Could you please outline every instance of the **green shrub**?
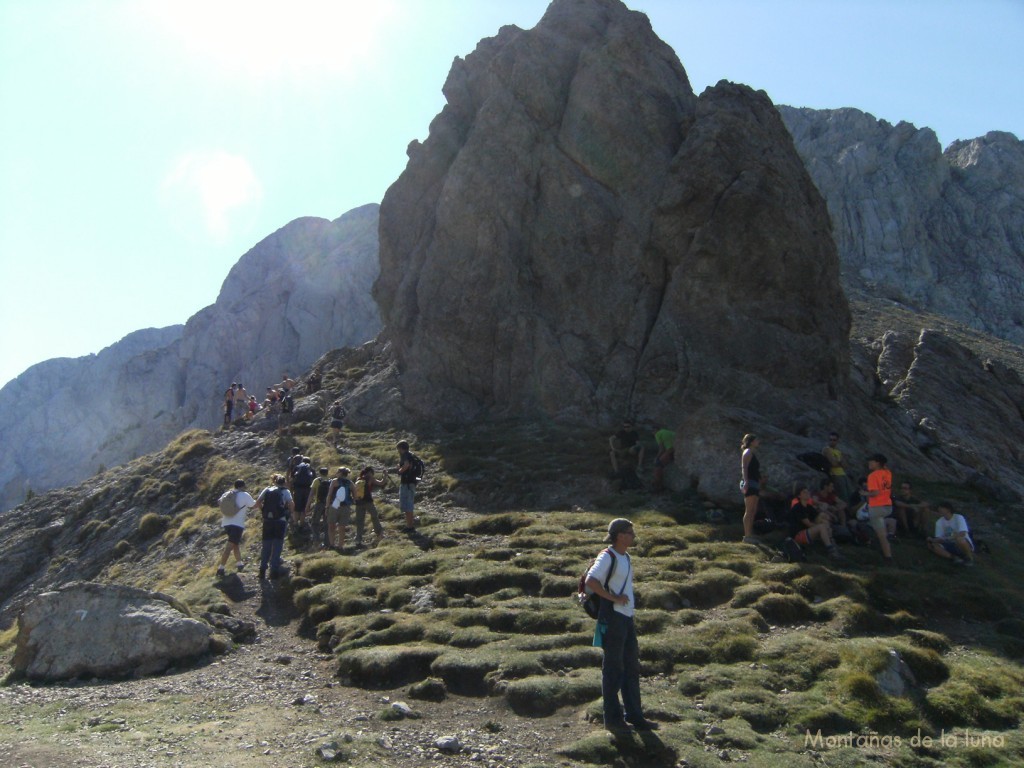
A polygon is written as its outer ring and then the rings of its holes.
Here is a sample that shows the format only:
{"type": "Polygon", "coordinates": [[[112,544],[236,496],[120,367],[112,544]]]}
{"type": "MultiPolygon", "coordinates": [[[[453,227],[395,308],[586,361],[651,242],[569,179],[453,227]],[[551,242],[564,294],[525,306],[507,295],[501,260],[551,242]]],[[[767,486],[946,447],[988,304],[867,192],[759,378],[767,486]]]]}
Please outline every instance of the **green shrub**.
{"type": "Polygon", "coordinates": [[[766,621],[772,624],[786,625],[808,621],[813,616],[811,607],[804,598],[796,594],[765,594],[754,602],[753,607],[766,621]]]}
{"type": "Polygon", "coordinates": [[[348,651],[338,655],[338,676],[356,686],[371,689],[385,689],[406,685],[426,679],[430,674],[431,665],[440,654],[442,649],[423,645],[415,646],[394,646],[382,648],[362,648],[348,651]]]}
{"type": "Polygon", "coordinates": [[[147,513],[140,518],[138,529],[139,535],[142,540],[147,540],[164,533],[170,524],[171,520],[168,516],[155,513],[147,513]]]}

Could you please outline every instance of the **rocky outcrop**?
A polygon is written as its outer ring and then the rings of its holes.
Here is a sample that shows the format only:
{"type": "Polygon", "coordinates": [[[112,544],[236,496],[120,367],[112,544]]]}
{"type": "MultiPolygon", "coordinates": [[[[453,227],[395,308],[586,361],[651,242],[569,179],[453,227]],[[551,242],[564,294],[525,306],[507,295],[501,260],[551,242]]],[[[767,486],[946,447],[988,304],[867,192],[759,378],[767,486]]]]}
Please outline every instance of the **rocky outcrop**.
{"type": "Polygon", "coordinates": [[[42,681],[54,681],[88,677],[114,678],[156,674],[181,661],[191,660],[208,652],[213,631],[208,624],[190,617],[167,595],[129,587],[73,581],[56,591],[39,594],[27,604],[19,616],[17,641],[12,667],[16,677],[42,681]]]}
{"type": "Polygon", "coordinates": [[[593,419],[633,411],[660,424],[676,424],[680,414],[698,409],[721,426],[723,409],[757,408],[763,418],[784,420],[805,412],[807,400],[833,403],[845,384],[849,312],[838,282],[838,261],[825,207],[765,93],[723,82],[696,98],[675,55],[653,32],[646,17],[614,0],[555,0],[537,27],[527,32],[508,26],[453,66],[443,90],[449,103],[433,121],[427,141],[410,145],[408,165],[381,205],[381,276],[373,289],[398,363],[400,386],[408,408],[436,419],[463,420],[495,412],[593,419]]]}
{"type": "Polygon", "coordinates": [[[1024,342],[1024,145],[1010,133],[992,132],[974,140],[953,142],[943,153],[933,131],[902,122],[894,126],[855,109],[819,110],[778,107],[812,176],[827,202],[842,263],[843,282],[848,289],[894,299],[914,309],[938,313],[1019,344],[1024,342]]]}
{"type": "Polygon", "coordinates": [[[312,218],[298,219],[261,241],[240,259],[225,280],[216,303],[193,316],[185,326],[136,332],[96,355],[75,359],[50,360],[33,367],[0,390],[2,400],[17,405],[0,411],[0,490],[0,510],[23,501],[28,489],[36,491],[72,484],[98,471],[160,447],[180,431],[192,427],[216,427],[221,421],[222,392],[234,380],[261,399],[266,386],[279,382],[284,371],[298,377],[327,349],[362,343],[376,335],[381,321],[369,291],[378,273],[377,248],[378,206],[371,205],[353,210],[333,222],[312,218]]]}

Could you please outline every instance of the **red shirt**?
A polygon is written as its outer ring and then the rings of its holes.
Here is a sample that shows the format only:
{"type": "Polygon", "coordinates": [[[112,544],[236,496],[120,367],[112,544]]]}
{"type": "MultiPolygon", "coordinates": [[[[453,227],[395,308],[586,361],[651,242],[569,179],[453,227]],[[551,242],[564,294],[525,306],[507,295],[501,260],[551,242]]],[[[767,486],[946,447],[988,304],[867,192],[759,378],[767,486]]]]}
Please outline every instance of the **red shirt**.
{"type": "Polygon", "coordinates": [[[870,473],[867,479],[867,489],[870,491],[878,491],[878,493],[868,497],[868,503],[869,507],[887,506],[892,506],[891,490],[892,486],[892,473],[887,469],[881,468],[870,473]]]}

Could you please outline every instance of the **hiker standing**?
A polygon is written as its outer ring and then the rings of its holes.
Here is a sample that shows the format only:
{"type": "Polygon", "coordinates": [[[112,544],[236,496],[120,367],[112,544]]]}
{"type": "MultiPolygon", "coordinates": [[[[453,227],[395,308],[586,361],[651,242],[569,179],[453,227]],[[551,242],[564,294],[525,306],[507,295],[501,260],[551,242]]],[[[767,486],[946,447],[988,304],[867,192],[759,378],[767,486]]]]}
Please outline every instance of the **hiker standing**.
{"type": "Polygon", "coordinates": [[[340,551],[344,548],[346,531],[350,518],[350,514],[354,499],[354,491],[352,483],[349,478],[350,470],[346,467],[339,467],[337,476],[331,483],[328,491],[326,515],[327,521],[327,530],[326,547],[336,549],[340,551]]]}
{"type": "Polygon", "coordinates": [[[743,543],[757,543],[757,539],[754,533],[754,525],[759,503],[761,477],[759,460],[756,451],[760,444],[760,440],[756,435],[748,433],[743,436],[741,443],[741,477],[740,488],[744,498],[743,531],[743,543]]]}
{"type": "Polygon", "coordinates": [[[340,434],[344,424],[344,420],[347,414],[345,409],[340,402],[336,402],[333,406],[331,412],[331,419],[330,426],[333,432],[334,438],[334,446],[337,450],[340,445],[340,434]]]}
{"type": "Polygon", "coordinates": [[[602,599],[598,619],[598,630],[603,651],[602,682],[604,727],[612,732],[625,730],[630,723],[639,731],[651,730],[658,727],[644,718],[639,688],[640,668],[638,641],[634,620],[633,564],[626,550],[635,543],[634,527],[631,521],[620,518],[610,522],[605,542],[612,545],[600,554],[586,576],[586,586],[602,599]],[[622,695],[621,705],[619,698],[620,690],[622,695]]]}
{"type": "Polygon", "coordinates": [[[240,550],[240,544],[244,530],[248,510],[254,507],[256,503],[251,496],[245,489],[245,481],[240,479],[235,481],[234,488],[226,492],[220,497],[219,502],[222,515],[222,526],[228,540],[222,552],[216,575],[222,578],[225,574],[225,567],[230,553],[234,554],[238,571],[243,571],[244,563],[240,550]]]}
{"type": "Polygon", "coordinates": [[[309,519],[314,537],[323,543],[323,537],[326,505],[329,491],[332,481],[328,474],[328,467],[319,467],[318,474],[311,486],[306,506],[305,512],[309,519]]]}
{"type": "Polygon", "coordinates": [[[654,433],[654,437],[657,447],[657,452],[654,464],[652,489],[655,493],[664,491],[664,474],[668,465],[674,463],[674,444],[676,435],[675,431],[663,428],[654,433]]]}
{"type": "Polygon", "coordinates": [[[822,454],[828,463],[828,473],[834,484],[835,489],[839,497],[846,500],[855,492],[846,471],[846,464],[841,450],[838,446],[840,437],[838,432],[832,431],[828,437],[828,442],[822,450],[822,454]]]}
{"type": "Polygon", "coordinates": [[[229,429],[232,421],[233,409],[237,384],[233,382],[230,387],[224,392],[224,399],[223,412],[224,414],[223,429],[229,429]]]}
{"type": "Polygon", "coordinates": [[[282,574],[282,553],[289,515],[295,510],[291,494],[285,486],[285,479],[280,473],[272,476],[272,484],[262,491],[256,501],[255,508],[260,510],[263,522],[262,535],[262,546],[259,576],[261,580],[265,579],[269,566],[271,578],[276,578],[282,574]]]}
{"type": "Polygon", "coordinates": [[[399,490],[399,508],[405,518],[405,527],[402,532],[408,533],[414,531],[417,521],[414,514],[415,492],[422,468],[422,463],[409,451],[409,442],[402,440],[396,446],[399,453],[399,459],[398,466],[393,470],[398,473],[400,481],[399,490]]]}
{"type": "Polygon", "coordinates": [[[380,522],[379,515],[373,500],[373,489],[383,489],[387,483],[387,470],[384,471],[382,480],[375,479],[375,470],[369,465],[362,470],[354,488],[354,496],[356,511],[356,547],[361,547],[365,522],[365,516],[369,512],[375,535],[375,545],[383,536],[383,529],[380,522]]]}
{"type": "Polygon", "coordinates": [[[300,462],[296,465],[292,475],[292,489],[295,505],[293,520],[296,526],[301,526],[305,521],[306,510],[315,476],[308,456],[302,456],[300,462]]]}
{"type": "Polygon", "coordinates": [[[892,514],[892,501],[891,497],[892,481],[892,473],[887,467],[887,459],[883,454],[875,453],[868,458],[869,473],[867,479],[867,489],[863,494],[867,499],[869,522],[879,540],[884,566],[894,566],[885,520],[892,514]]]}

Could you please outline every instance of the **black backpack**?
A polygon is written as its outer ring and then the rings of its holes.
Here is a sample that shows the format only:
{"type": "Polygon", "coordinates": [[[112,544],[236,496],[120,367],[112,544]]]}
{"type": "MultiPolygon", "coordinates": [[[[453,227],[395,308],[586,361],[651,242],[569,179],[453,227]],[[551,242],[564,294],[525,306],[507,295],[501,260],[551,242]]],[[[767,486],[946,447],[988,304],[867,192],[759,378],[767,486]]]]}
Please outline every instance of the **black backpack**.
{"type": "Polygon", "coordinates": [[[293,412],[294,408],[294,402],[291,394],[289,393],[284,396],[282,403],[282,413],[286,413],[289,414],[293,412]]]}
{"type": "Polygon", "coordinates": [[[312,484],[315,477],[315,474],[311,467],[308,463],[300,463],[296,468],[293,477],[293,482],[296,487],[309,488],[312,484]]]}
{"type": "MultiPolygon", "coordinates": [[[[588,616],[594,619],[598,618],[602,598],[596,593],[588,592],[586,587],[587,575],[589,568],[581,574],[579,581],[576,595],[576,599],[588,616]]],[[[612,564],[603,586],[607,590],[617,562],[617,558],[609,546],[606,550],[612,558],[612,564]]]]}
{"type": "Polygon", "coordinates": [[[284,517],[287,512],[287,508],[283,501],[283,490],[275,487],[268,490],[264,493],[262,508],[262,516],[264,520],[276,520],[284,517]]]}
{"type": "Polygon", "coordinates": [[[796,541],[792,537],[788,537],[779,544],[779,548],[788,562],[807,562],[807,555],[796,541]]]}
{"type": "Polygon", "coordinates": [[[322,477],[321,476],[316,495],[316,502],[326,504],[328,495],[332,481],[330,478],[322,477]]]}
{"type": "Polygon", "coordinates": [[[419,457],[414,454],[410,454],[409,460],[411,464],[411,473],[417,483],[422,480],[425,472],[425,466],[423,461],[419,457]]]}

